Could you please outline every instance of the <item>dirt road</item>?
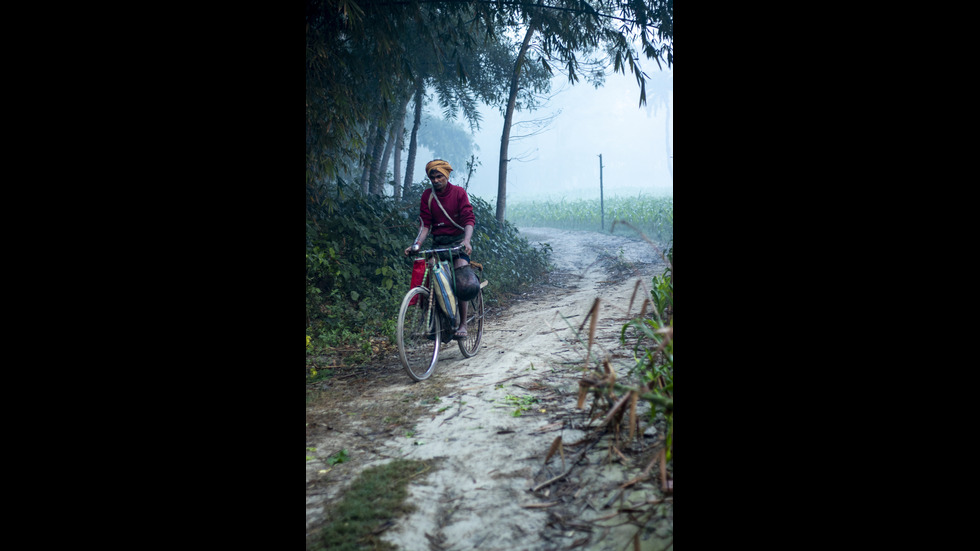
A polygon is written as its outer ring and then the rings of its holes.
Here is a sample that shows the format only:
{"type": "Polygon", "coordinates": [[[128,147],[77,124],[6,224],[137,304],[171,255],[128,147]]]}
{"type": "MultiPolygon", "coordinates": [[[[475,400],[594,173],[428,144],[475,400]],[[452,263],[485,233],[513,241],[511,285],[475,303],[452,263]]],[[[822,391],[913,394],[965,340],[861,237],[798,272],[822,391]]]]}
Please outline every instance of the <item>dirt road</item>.
{"type": "MultiPolygon", "coordinates": [[[[395,357],[389,364],[333,377],[307,406],[307,454],[316,458],[307,462],[307,535],[324,522],[325,511],[361,469],[400,457],[430,462],[432,471],[409,486],[409,499],[419,510],[386,529],[381,538],[406,551],[438,549],[531,550],[578,548],[619,550],[630,547],[638,530],[642,549],[664,549],[673,542],[672,496],[665,498],[655,480],[619,488],[640,473],[662,446],[663,434],[653,427],[635,441],[612,448],[609,436],[593,446],[573,446],[590,430],[589,407],[577,410],[578,384],[585,361],[585,346],[576,334],[597,298],[601,299],[595,340],[601,357],[607,357],[623,378],[634,359],[618,342],[638,280],[641,284],[631,311],[634,315],[648,292],[651,277],[665,270],[659,251],[644,241],[605,234],[538,228],[521,228],[530,241],[550,243],[556,267],[547,284],[503,312],[489,311],[479,355],[465,359],[454,344],[444,347],[432,378],[413,384],[395,357]],[[641,530],[628,517],[642,505],[656,519],[641,530]],[[343,448],[351,460],[331,466],[325,459],[343,448]],[[546,464],[545,459],[558,436],[563,443],[546,464]]],[[[485,275],[493,286],[492,266],[485,275]]]]}

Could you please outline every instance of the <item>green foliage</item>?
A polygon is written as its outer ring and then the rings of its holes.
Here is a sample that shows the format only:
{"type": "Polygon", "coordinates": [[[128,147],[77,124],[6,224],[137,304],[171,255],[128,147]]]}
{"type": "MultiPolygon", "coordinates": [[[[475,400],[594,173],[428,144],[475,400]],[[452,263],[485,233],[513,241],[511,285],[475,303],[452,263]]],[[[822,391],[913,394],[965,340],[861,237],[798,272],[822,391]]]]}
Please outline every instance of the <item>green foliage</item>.
{"type": "Polygon", "coordinates": [[[427,471],[427,464],[418,461],[397,459],[385,464],[365,469],[327,514],[328,523],[308,543],[308,549],[318,551],[327,549],[357,551],[368,549],[395,549],[392,545],[377,537],[377,528],[384,522],[413,510],[414,506],[405,503],[408,483],[415,477],[427,471]]]}
{"type": "Polygon", "coordinates": [[[535,248],[525,237],[521,236],[516,226],[507,221],[502,227],[495,223],[495,206],[477,197],[470,196],[476,218],[479,222],[475,228],[471,244],[474,250],[471,260],[484,265],[484,278],[491,282],[484,290],[484,299],[487,304],[494,304],[506,296],[520,293],[540,278],[550,267],[551,246],[546,244],[542,249],[535,248]]]}
{"type": "Polygon", "coordinates": [[[348,461],[350,459],[349,455],[345,449],[341,449],[340,451],[334,454],[327,459],[327,464],[334,465],[348,461]]]}
{"type": "Polygon", "coordinates": [[[306,379],[306,383],[311,383],[319,381],[330,378],[332,374],[329,369],[324,369],[318,370],[316,366],[313,365],[308,368],[306,379]]]}
{"type": "MultiPolygon", "coordinates": [[[[601,201],[597,198],[592,200],[526,201],[508,205],[507,219],[519,227],[550,227],[564,229],[592,231],[601,231],[604,222],[606,232],[611,229],[615,220],[622,220],[628,222],[646,234],[653,241],[666,242],[672,240],[673,234],[672,215],[673,197],[655,197],[640,195],[636,197],[613,197],[601,201]]],[[[635,236],[635,232],[627,226],[617,224],[614,233],[635,236]]]]}
{"type": "Polygon", "coordinates": [[[632,327],[636,340],[634,346],[634,356],[636,363],[632,371],[638,374],[645,383],[652,383],[662,377],[666,386],[672,387],[672,330],[669,338],[665,328],[672,327],[672,323],[665,325],[661,320],[646,318],[636,318],[624,325],[621,332],[621,342],[626,343],[628,339],[627,330],[632,327]]]}
{"type": "Polygon", "coordinates": [[[510,74],[520,70],[521,78],[517,109],[534,107],[534,94],[547,90],[552,70],[566,72],[570,81],[578,81],[580,73],[593,82],[601,81],[606,64],[619,72],[631,71],[640,86],[641,102],[645,100],[645,74],[639,65],[641,57],[672,65],[672,0],[643,0],[614,4],[593,0],[554,6],[530,0],[503,3],[483,2],[363,2],[352,0],[308,0],[306,4],[306,129],[307,205],[327,205],[336,199],[328,192],[337,177],[348,177],[363,169],[362,161],[373,154],[364,150],[375,128],[388,129],[400,115],[399,108],[420,81],[433,90],[448,120],[461,111],[471,124],[478,123],[478,100],[505,109],[510,74]],[[537,29],[533,57],[516,66],[515,37],[530,25],[537,29]],[[611,63],[589,63],[606,57],[611,63]]]}
{"type": "Polygon", "coordinates": [[[669,313],[672,309],[672,279],[669,268],[663,275],[652,277],[651,297],[656,310],[657,315],[662,319],[669,319],[669,313]]]}
{"type": "Polygon", "coordinates": [[[401,297],[407,290],[411,274],[401,251],[414,237],[409,206],[389,200],[372,199],[356,194],[338,199],[332,212],[322,208],[316,220],[307,222],[306,283],[307,333],[313,337],[311,355],[339,352],[349,361],[363,361],[373,353],[371,337],[394,337],[392,321],[396,316],[401,297]]]}
{"type": "MultiPolygon", "coordinates": [[[[667,268],[663,275],[652,277],[651,300],[655,306],[652,317],[638,317],[625,324],[622,328],[620,339],[624,346],[631,338],[635,339],[633,348],[635,364],[632,369],[633,373],[639,376],[645,390],[639,397],[651,404],[651,422],[658,411],[663,412],[668,426],[666,440],[666,460],[672,459],[673,407],[672,397],[673,389],[672,308],[672,281],[671,268],[667,268]]],[[[665,255],[672,266],[672,245],[665,255]]]]}
{"type": "Polygon", "coordinates": [[[466,159],[471,157],[474,150],[479,148],[474,142],[473,135],[455,122],[430,116],[425,116],[421,127],[418,133],[419,144],[425,147],[438,158],[450,161],[451,165],[459,167],[463,166],[466,159]]]}
{"type": "Polygon", "coordinates": [[[504,398],[504,402],[509,405],[516,408],[511,415],[517,417],[521,416],[525,412],[530,410],[539,400],[537,397],[530,395],[520,396],[508,395],[504,398]]]}
{"type": "MultiPolygon", "coordinates": [[[[314,357],[335,356],[348,363],[359,363],[386,352],[385,343],[390,346],[395,342],[398,308],[410,285],[412,261],[402,253],[416,236],[418,229],[416,221],[423,185],[412,185],[405,202],[383,197],[367,197],[357,194],[339,199],[332,210],[320,209],[316,221],[307,222],[306,284],[307,335],[312,337],[307,353],[314,357]]],[[[509,297],[522,291],[542,276],[549,267],[550,247],[539,251],[509,223],[499,228],[495,222],[493,206],[478,197],[470,196],[477,222],[471,244],[474,250],[470,260],[484,265],[484,278],[491,282],[484,289],[484,299],[488,307],[499,305],[509,297]]]]}

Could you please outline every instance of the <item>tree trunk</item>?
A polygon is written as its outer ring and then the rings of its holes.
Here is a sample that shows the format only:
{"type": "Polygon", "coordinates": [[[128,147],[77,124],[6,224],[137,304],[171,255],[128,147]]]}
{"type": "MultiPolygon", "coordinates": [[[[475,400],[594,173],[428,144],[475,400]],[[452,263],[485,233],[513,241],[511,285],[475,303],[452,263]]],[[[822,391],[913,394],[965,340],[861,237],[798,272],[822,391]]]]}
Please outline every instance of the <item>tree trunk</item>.
{"type": "Polygon", "coordinates": [[[377,130],[376,141],[374,145],[374,150],[372,154],[372,160],[370,166],[369,189],[370,194],[375,195],[380,194],[379,187],[380,179],[378,175],[379,167],[381,159],[381,154],[386,141],[385,134],[386,127],[379,124],[377,130]]]}
{"type": "Polygon", "coordinates": [[[498,186],[496,210],[496,219],[499,226],[503,226],[505,218],[506,200],[506,186],[508,155],[509,138],[519,85],[520,75],[521,70],[531,38],[536,29],[536,25],[532,24],[528,27],[515,63],[514,71],[511,77],[510,94],[504,121],[499,159],[498,174],[498,186]]]}
{"type": "Polygon", "coordinates": [[[476,156],[472,154],[470,159],[467,163],[468,174],[464,185],[464,189],[468,191],[468,184],[475,168],[476,162],[476,156]]]}
{"type": "Polygon", "coordinates": [[[420,127],[421,120],[424,90],[424,81],[420,78],[416,82],[414,122],[410,137],[410,142],[404,182],[404,195],[407,196],[410,190],[413,180],[412,173],[414,170],[417,148],[417,134],[420,127]]]}
{"type": "Polygon", "coordinates": [[[395,140],[395,128],[396,122],[392,122],[391,127],[387,130],[388,137],[381,159],[377,176],[377,194],[383,195],[386,183],[387,169],[395,140]]]}
{"type": "MultiPolygon", "coordinates": [[[[388,183],[387,178],[387,170],[392,151],[395,148],[399,133],[398,128],[403,126],[403,120],[407,107],[408,97],[400,101],[388,131],[388,139],[383,153],[381,159],[379,174],[378,194],[383,195],[388,183]]],[[[397,173],[397,166],[394,171],[397,173]]]]}
{"type": "Polygon", "coordinates": [[[374,149],[375,140],[377,132],[377,120],[369,125],[368,135],[368,139],[362,161],[363,172],[359,180],[359,187],[362,193],[366,195],[369,190],[368,186],[370,173],[370,168],[372,164],[372,153],[374,149]]]}
{"type": "Polygon", "coordinates": [[[671,93],[668,92],[666,104],[666,124],[665,122],[666,132],[665,140],[668,156],[667,161],[670,177],[670,184],[673,185],[672,152],[670,142],[670,112],[671,114],[670,105],[671,93]]]}
{"type": "Polygon", "coordinates": [[[404,147],[404,129],[405,117],[407,114],[407,100],[402,110],[401,115],[398,120],[398,125],[397,134],[395,140],[393,167],[394,184],[393,195],[396,200],[401,198],[402,194],[401,177],[400,167],[401,165],[401,152],[404,147]]]}

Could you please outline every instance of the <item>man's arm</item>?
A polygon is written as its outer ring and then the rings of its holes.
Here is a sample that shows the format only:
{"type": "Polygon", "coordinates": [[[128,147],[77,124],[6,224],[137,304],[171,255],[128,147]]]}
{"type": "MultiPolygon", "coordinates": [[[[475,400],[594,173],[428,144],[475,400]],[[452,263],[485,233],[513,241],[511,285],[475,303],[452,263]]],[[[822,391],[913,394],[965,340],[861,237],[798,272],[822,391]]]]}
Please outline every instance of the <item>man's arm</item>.
{"type": "MultiPolygon", "coordinates": [[[[429,228],[423,224],[421,225],[420,232],[418,238],[415,242],[420,245],[424,242],[429,232],[429,228]]],[[[411,254],[411,247],[405,249],[404,253],[407,256],[411,254]]]]}
{"type": "Polygon", "coordinates": [[[473,233],[474,227],[473,225],[466,225],[464,228],[464,237],[462,241],[462,244],[467,255],[472,254],[472,248],[470,244],[470,241],[473,233]]]}

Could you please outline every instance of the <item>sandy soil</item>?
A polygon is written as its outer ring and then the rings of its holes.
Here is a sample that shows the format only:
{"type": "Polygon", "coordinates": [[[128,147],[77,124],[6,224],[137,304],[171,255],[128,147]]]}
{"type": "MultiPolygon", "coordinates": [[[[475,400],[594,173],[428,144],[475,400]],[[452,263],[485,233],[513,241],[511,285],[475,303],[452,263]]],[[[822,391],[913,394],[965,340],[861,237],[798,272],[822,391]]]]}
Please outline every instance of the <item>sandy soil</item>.
{"type": "MultiPolygon", "coordinates": [[[[413,383],[394,356],[385,364],[346,370],[312,388],[307,407],[307,455],[316,459],[307,461],[307,536],[321,526],[331,505],[362,469],[400,457],[426,461],[432,468],[409,487],[409,499],[419,509],[385,528],[382,538],[405,550],[630,549],[637,534],[641,549],[665,549],[673,543],[672,493],[664,495],[657,477],[622,488],[623,484],[638,476],[663,447],[662,427],[650,426],[634,441],[608,434],[600,440],[589,438],[597,421],[590,421],[591,397],[583,409],[577,409],[578,385],[585,362],[585,345],[576,335],[597,297],[601,300],[595,339],[600,357],[608,358],[622,380],[633,363],[632,352],[619,344],[620,331],[648,293],[651,277],[665,270],[659,251],[644,241],[605,234],[538,228],[520,229],[533,242],[547,242],[553,247],[556,269],[541,286],[504,311],[489,310],[479,354],[465,359],[454,343],[443,347],[435,373],[425,382],[413,383]],[[326,459],[343,448],[351,459],[331,466],[326,459]],[[562,445],[545,461],[558,437],[562,445]]],[[[486,277],[493,286],[492,266],[486,267],[486,277]]]]}

